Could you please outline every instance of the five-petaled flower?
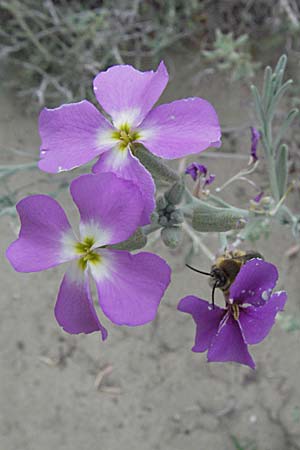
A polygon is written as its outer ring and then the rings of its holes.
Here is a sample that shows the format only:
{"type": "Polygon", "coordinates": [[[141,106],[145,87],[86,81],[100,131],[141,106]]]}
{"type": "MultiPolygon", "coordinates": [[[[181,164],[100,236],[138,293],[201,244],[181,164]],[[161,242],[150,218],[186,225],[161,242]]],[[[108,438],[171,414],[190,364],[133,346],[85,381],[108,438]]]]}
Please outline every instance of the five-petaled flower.
{"type": "Polygon", "coordinates": [[[75,168],[88,162],[100,155],[98,162],[93,167],[93,172],[114,172],[126,179],[132,180],[140,187],[144,200],[144,208],[141,220],[141,226],[150,222],[150,215],[155,206],[154,199],[155,187],[151,175],[140,163],[135,155],[139,148],[134,143],[142,144],[155,155],[168,159],[178,158],[188,154],[200,152],[210,146],[220,146],[221,132],[217,115],[211,104],[205,100],[196,97],[179,100],[152,108],[162,93],[168,81],[168,72],[162,61],[156,71],[141,72],[128,65],[111,66],[107,71],[101,72],[94,78],[94,93],[100,105],[110,117],[110,121],[92,104],[86,100],[76,103],[61,106],[55,109],[45,109],[41,112],[39,120],[39,131],[42,140],[39,167],[44,171],[54,173],[75,168]]]}
{"type": "Polygon", "coordinates": [[[70,188],[71,194],[80,214],[80,238],[76,238],[64,211],[56,200],[46,195],[32,195],[20,201],[17,206],[21,222],[19,238],[8,247],[7,258],[15,269],[20,272],[32,272],[41,271],[66,262],[70,264],[61,284],[55,308],[55,315],[59,324],[69,333],[89,333],[100,330],[103,340],[107,335],[107,331],[101,324],[95,310],[91,297],[88,278],[88,271],[96,283],[100,305],[105,315],[115,324],[134,326],[146,323],[154,319],[161,299],[170,281],[170,268],[163,259],[151,253],[143,252],[133,255],[126,251],[117,250],[109,247],[129,238],[138,227],[143,209],[143,199],[136,185],[129,181],[123,180],[111,173],[83,175],[72,182],[70,188]]]}
{"type": "Polygon", "coordinates": [[[260,259],[252,259],[243,265],[234,282],[231,286],[225,309],[215,306],[214,310],[208,302],[194,296],[188,296],[182,299],[178,306],[179,311],[191,314],[196,324],[195,346],[191,349],[196,352],[204,352],[208,350],[207,356],[208,362],[217,361],[215,362],[234,361],[255,368],[255,364],[248,350],[247,344],[256,344],[262,341],[269,333],[274,323],[277,312],[283,310],[287,297],[284,291],[271,293],[278,278],[278,273],[275,266],[260,259]]]}

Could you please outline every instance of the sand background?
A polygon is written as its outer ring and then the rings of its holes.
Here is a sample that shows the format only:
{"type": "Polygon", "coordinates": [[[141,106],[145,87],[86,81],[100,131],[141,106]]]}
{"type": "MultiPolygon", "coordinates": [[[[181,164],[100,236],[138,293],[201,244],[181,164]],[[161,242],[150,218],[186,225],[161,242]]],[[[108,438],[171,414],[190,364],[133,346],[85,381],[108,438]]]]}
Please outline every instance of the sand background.
{"type": "MultiPolygon", "coordinates": [[[[210,299],[210,290],[206,280],[184,268],[180,251],[169,252],[160,242],[153,249],[165,257],[173,269],[172,283],[163,299],[157,319],[151,324],[138,328],[117,327],[104,320],[109,330],[109,339],[103,344],[97,334],[70,336],[59,328],[53,316],[53,307],[64,268],[60,267],[38,274],[16,274],[4,257],[5,248],[17,236],[18,220],[7,216],[0,219],[1,264],[0,363],[0,450],[84,450],[97,449],[118,450],[230,450],[235,448],[230,436],[235,435],[241,442],[251,444],[253,450],[300,450],[300,426],[299,419],[300,397],[299,371],[300,367],[299,332],[287,333],[277,324],[264,342],[251,348],[258,367],[256,371],[233,364],[207,364],[204,354],[195,354],[190,351],[194,336],[194,326],[189,316],[176,312],[177,300],[190,293],[210,299]],[[94,384],[103,374],[99,389],[94,384]]],[[[166,61],[171,71],[171,82],[161,101],[167,101],[192,95],[205,97],[215,105],[223,127],[236,127],[253,124],[249,91],[243,84],[228,84],[221,76],[195,82],[194,75],[199,68],[188,71],[190,62],[170,55],[166,61]]],[[[13,164],[32,161],[38,154],[37,114],[28,116],[13,94],[2,89],[0,93],[0,164],[13,164]],[[25,154],[16,154],[15,149],[24,150],[25,154]]],[[[289,261],[284,256],[285,251],[294,244],[288,229],[274,225],[268,240],[262,240],[252,247],[263,253],[266,259],[278,265],[281,274],[279,288],[285,288],[290,296],[285,312],[299,315],[299,254],[289,261]]],[[[49,192],[56,186],[53,177],[34,171],[19,174],[11,179],[10,185],[22,187],[19,198],[29,193],[49,192]]],[[[217,185],[246,165],[247,159],[209,158],[200,159],[217,175],[217,185]]],[[[250,187],[237,182],[224,196],[238,206],[246,205],[250,195],[250,187]]],[[[247,155],[250,147],[250,132],[241,130],[234,138],[233,149],[240,155],[247,155]]],[[[65,189],[57,198],[66,208],[74,224],[78,218],[65,189]]],[[[205,270],[211,265],[204,254],[199,254],[194,263],[205,270]]],[[[292,208],[299,208],[299,195],[295,194],[289,199],[292,208]]],[[[214,252],[218,248],[217,237],[213,235],[208,239],[214,252]]],[[[262,167],[256,178],[263,182],[265,175],[262,167]]]]}

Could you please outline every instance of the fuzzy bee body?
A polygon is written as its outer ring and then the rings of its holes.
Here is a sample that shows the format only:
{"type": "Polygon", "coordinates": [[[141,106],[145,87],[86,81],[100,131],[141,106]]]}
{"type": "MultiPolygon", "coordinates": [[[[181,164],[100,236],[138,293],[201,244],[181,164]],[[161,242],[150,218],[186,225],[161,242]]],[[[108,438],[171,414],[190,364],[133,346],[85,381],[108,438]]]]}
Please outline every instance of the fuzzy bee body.
{"type": "Polygon", "coordinates": [[[188,267],[192,270],[199,273],[210,277],[210,284],[212,288],[212,304],[214,309],[215,295],[215,289],[218,288],[222,290],[225,297],[226,303],[228,300],[230,287],[234,281],[240,270],[243,265],[248,261],[255,258],[264,259],[262,255],[255,251],[245,251],[236,249],[232,251],[227,251],[222,255],[220,255],[212,266],[210,272],[205,272],[201,270],[195,268],[186,263],[187,268],[188,267]]]}
{"type": "Polygon", "coordinates": [[[230,287],[234,281],[242,266],[248,261],[255,258],[263,259],[262,255],[255,251],[251,251],[236,250],[227,252],[217,258],[215,262],[211,268],[211,278],[210,282],[211,286],[215,286],[214,285],[222,290],[225,296],[227,296],[229,292],[230,287]]]}

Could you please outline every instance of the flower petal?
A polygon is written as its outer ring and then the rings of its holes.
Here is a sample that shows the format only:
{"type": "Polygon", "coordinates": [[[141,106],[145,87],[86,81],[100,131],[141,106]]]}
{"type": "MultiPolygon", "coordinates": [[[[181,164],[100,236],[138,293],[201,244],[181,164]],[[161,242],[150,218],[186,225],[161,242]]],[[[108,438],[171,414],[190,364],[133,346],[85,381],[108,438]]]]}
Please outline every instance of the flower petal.
{"type": "Polygon", "coordinates": [[[219,327],[219,330],[214,338],[208,351],[207,358],[209,362],[225,362],[229,361],[247,365],[254,370],[255,364],[251,356],[245,343],[237,321],[228,313],[224,318],[219,327]]]}
{"type": "Polygon", "coordinates": [[[75,258],[74,245],[76,241],[67,218],[64,211],[56,200],[46,195],[33,195],[25,198],[18,203],[16,207],[21,220],[21,227],[18,239],[11,244],[7,250],[6,255],[8,259],[16,271],[23,272],[34,272],[44,270],[75,258]]]}
{"type": "Polygon", "coordinates": [[[151,175],[143,165],[139,161],[136,157],[131,154],[130,150],[121,150],[116,147],[115,148],[103,154],[93,167],[93,173],[102,172],[113,172],[121,178],[132,181],[139,189],[143,198],[144,207],[142,213],[140,226],[145,225],[151,222],[150,216],[155,207],[155,185],[151,175]]]}
{"type": "Polygon", "coordinates": [[[200,98],[186,98],[188,99],[178,100],[168,104],[161,105],[152,110],[140,126],[142,137],[138,140],[147,148],[156,155],[168,159],[178,158],[189,154],[201,152],[210,146],[220,146],[221,132],[217,115],[212,105],[207,101],[200,98]]]}
{"type": "Polygon", "coordinates": [[[107,331],[101,324],[97,316],[93,303],[90,292],[87,274],[81,270],[80,270],[77,262],[73,262],[66,273],[61,284],[55,308],[55,317],[60,326],[67,332],[71,334],[85,333],[87,334],[96,331],[100,331],[102,335],[102,339],[105,340],[107,336],[107,331]]]}
{"type": "Polygon", "coordinates": [[[162,93],[168,81],[168,72],[163,62],[161,62],[156,71],[141,72],[128,65],[120,65],[112,66],[106,71],[99,73],[94,80],[94,90],[97,100],[107,113],[112,117],[114,125],[118,128],[125,123],[132,127],[138,126],[156,102],[162,93]]]}
{"type": "Polygon", "coordinates": [[[88,162],[114,145],[114,141],[109,137],[110,133],[113,129],[109,122],[103,116],[90,102],[84,100],[78,103],[66,104],[54,109],[43,109],[39,117],[39,131],[42,141],[40,149],[40,155],[39,168],[44,171],[54,173],[72,169],[88,162]]]}
{"type": "Polygon", "coordinates": [[[124,325],[135,326],[144,324],[154,319],[156,315],[159,304],[170,281],[170,269],[166,262],[158,256],[148,252],[144,252],[133,255],[126,251],[108,250],[100,250],[101,260],[100,264],[91,264],[90,269],[97,286],[100,306],[107,317],[114,323],[118,325],[124,325]]]}
{"type": "Polygon", "coordinates": [[[278,312],[283,310],[287,299],[287,293],[282,291],[273,294],[268,302],[262,306],[256,307],[252,306],[245,308],[240,308],[239,320],[238,321],[246,344],[256,344],[262,341],[269,333],[275,322],[275,317],[278,312]]]}
{"type": "Polygon", "coordinates": [[[71,183],[71,195],[80,212],[81,220],[80,229],[82,238],[89,237],[93,237],[95,241],[94,247],[98,247],[103,245],[114,244],[125,240],[132,235],[140,223],[140,219],[143,208],[143,200],[140,191],[132,182],[118,178],[114,173],[99,173],[80,176],[71,183]]]}
{"type": "Polygon", "coordinates": [[[206,301],[193,296],[188,296],[180,300],[177,308],[179,311],[191,314],[196,324],[195,346],[191,349],[195,352],[203,352],[207,350],[210,345],[213,338],[216,334],[221,320],[225,313],[225,310],[216,306],[213,310],[211,305],[206,301]]]}
{"type": "Polygon", "coordinates": [[[251,131],[251,157],[253,161],[254,162],[258,160],[257,153],[257,148],[260,138],[260,134],[258,130],[254,127],[250,127],[251,131]]]}
{"type": "Polygon", "coordinates": [[[264,261],[264,260],[255,258],[247,262],[243,265],[230,289],[230,297],[237,303],[249,303],[258,306],[264,304],[269,298],[273,288],[276,284],[278,277],[278,272],[276,268],[273,264],[264,261]]]}
{"type": "Polygon", "coordinates": [[[194,162],[190,164],[186,167],[185,173],[190,175],[194,181],[196,181],[198,174],[203,174],[205,177],[207,174],[207,167],[203,165],[196,162],[194,162]]]}

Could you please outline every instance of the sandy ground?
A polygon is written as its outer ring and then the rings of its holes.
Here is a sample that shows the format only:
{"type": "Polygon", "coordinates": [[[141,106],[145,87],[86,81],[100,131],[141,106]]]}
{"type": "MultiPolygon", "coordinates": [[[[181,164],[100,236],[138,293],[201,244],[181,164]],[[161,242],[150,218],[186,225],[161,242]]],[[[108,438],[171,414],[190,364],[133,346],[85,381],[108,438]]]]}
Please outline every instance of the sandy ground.
{"type": "MultiPolygon", "coordinates": [[[[277,324],[264,342],[250,348],[258,365],[256,371],[233,364],[207,364],[204,354],[195,354],[190,351],[194,336],[194,326],[190,317],[175,311],[178,300],[186,294],[195,294],[210,299],[210,290],[205,280],[184,268],[179,252],[169,252],[159,245],[154,249],[164,256],[174,269],[172,283],[161,305],[158,318],[154,323],[138,328],[116,327],[104,320],[109,330],[109,337],[104,345],[98,335],[70,336],[63,332],[54,321],[53,308],[59,284],[63,271],[62,267],[36,274],[16,274],[3,256],[7,245],[15,238],[18,228],[18,221],[8,216],[0,219],[1,261],[1,303],[0,326],[1,357],[0,390],[0,450],[88,450],[92,449],[123,450],[230,450],[235,448],[231,436],[235,436],[243,443],[252,444],[251,450],[300,450],[300,426],[299,419],[300,397],[299,371],[300,367],[299,332],[287,333],[277,324]]],[[[38,143],[36,117],[27,117],[12,97],[2,94],[0,104],[0,141],[1,163],[31,162],[30,155],[37,155],[38,143]],[[29,156],[18,155],[11,149],[25,149],[29,156]]],[[[289,299],[286,309],[288,314],[299,313],[299,254],[288,266],[283,254],[293,243],[287,230],[281,227],[274,227],[268,240],[255,245],[267,259],[278,264],[282,275],[278,286],[287,288],[289,299]]],[[[183,77],[178,77],[174,90],[177,96],[200,95],[213,101],[219,112],[222,124],[229,126],[249,123],[248,98],[236,101],[236,88],[231,90],[222,86],[216,94],[208,83],[199,87],[185,86],[183,77]]],[[[51,177],[35,172],[27,172],[12,179],[14,185],[26,186],[20,194],[46,192],[52,190],[51,177]]],[[[217,175],[219,184],[244,165],[245,161],[222,159],[203,159],[217,175]]],[[[231,192],[231,201],[241,205],[249,196],[248,187],[235,185],[231,192]]],[[[66,205],[72,222],[77,220],[65,191],[58,199],[66,205]]],[[[209,268],[209,262],[203,253],[193,262],[204,269],[209,268]]],[[[241,153],[246,154],[250,145],[244,134],[240,144],[241,153]]],[[[172,98],[172,91],[167,91],[164,100],[172,98]]],[[[216,238],[212,236],[213,248],[217,248],[216,238]]]]}

